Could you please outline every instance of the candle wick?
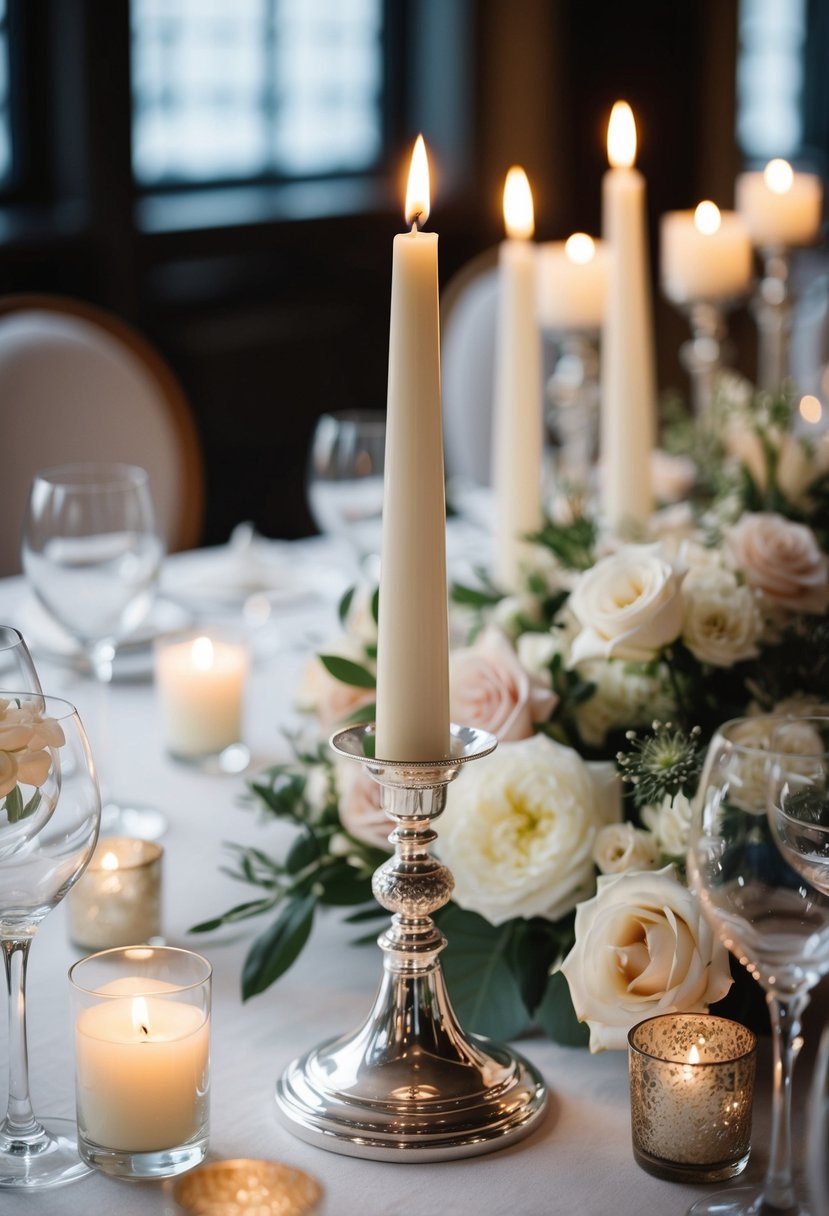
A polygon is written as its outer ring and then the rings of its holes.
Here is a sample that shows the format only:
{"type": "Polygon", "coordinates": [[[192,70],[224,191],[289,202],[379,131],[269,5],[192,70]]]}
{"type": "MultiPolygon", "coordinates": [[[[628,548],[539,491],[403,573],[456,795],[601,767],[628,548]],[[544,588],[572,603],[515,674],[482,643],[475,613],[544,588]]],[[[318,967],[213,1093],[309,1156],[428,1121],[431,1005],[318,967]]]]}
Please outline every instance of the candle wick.
{"type": "Polygon", "coordinates": [[[416,234],[419,230],[420,226],[419,222],[422,216],[422,211],[418,211],[415,215],[413,219],[411,231],[412,235],[416,234]]]}
{"type": "Polygon", "coordinates": [[[142,1023],[140,1026],[140,1031],[146,1036],[150,1035],[149,1034],[148,1028],[142,1023]]]}

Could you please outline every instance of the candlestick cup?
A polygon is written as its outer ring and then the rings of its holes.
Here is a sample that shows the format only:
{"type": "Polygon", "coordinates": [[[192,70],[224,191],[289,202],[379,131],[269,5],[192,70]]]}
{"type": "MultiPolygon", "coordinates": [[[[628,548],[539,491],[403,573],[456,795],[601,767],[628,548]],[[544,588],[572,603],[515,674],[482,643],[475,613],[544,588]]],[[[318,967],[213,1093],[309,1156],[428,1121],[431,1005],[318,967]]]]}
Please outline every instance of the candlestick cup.
{"type": "Polygon", "coordinates": [[[353,1032],[319,1046],[289,1065],[276,1086],[277,1110],[283,1122],[297,1136],[326,1149],[348,1155],[390,1161],[434,1161],[492,1152],[528,1134],[542,1118],[546,1101],[545,1085],[533,1066],[510,1048],[464,1032],[451,1006],[438,956],[447,943],[430,916],[451,898],[451,872],[428,853],[436,835],[430,824],[444,809],[447,787],[465,763],[488,754],[495,748],[495,737],[473,728],[453,726],[451,757],[430,762],[387,761],[372,758],[374,727],[358,726],[336,733],[331,742],[338,754],[361,762],[382,788],[384,809],[396,825],[390,836],[396,853],[374,873],[373,888],[378,902],[393,914],[391,926],[377,940],[384,954],[384,972],[373,1008],[364,1023],[353,1032]]]}

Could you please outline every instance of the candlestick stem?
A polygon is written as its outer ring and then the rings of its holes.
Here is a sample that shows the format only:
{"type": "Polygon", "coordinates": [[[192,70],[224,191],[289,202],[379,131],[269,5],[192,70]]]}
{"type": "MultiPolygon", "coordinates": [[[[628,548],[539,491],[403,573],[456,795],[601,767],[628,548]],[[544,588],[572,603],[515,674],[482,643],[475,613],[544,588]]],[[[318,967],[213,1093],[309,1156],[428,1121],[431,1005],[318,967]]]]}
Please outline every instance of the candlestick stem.
{"type": "Polygon", "coordinates": [[[727,329],[723,309],[716,304],[708,301],[692,301],[686,308],[693,336],[680,347],[680,359],[690,378],[692,410],[699,427],[708,430],[711,424],[711,413],[717,377],[721,369],[728,350],[726,342],[727,329]]]}
{"type": "Polygon", "coordinates": [[[790,280],[790,254],[784,247],[767,247],[761,250],[764,268],[752,302],[752,311],[758,327],[759,344],[758,355],[758,388],[778,392],[789,372],[789,344],[793,312],[793,303],[790,280]]]}
{"type": "Polygon", "coordinates": [[[487,755],[495,746],[494,738],[481,730],[452,726],[452,757],[428,762],[390,762],[366,758],[366,742],[373,739],[373,727],[360,726],[339,732],[331,741],[338,754],[360,761],[383,789],[383,807],[396,826],[390,836],[396,852],[374,875],[373,889],[378,902],[393,914],[390,927],[377,940],[385,956],[381,984],[370,1015],[354,1032],[319,1046],[291,1064],[277,1083],[276,1102],[281,1119],[294,1134],[320,1147],[347,1155],[391,1161],[433,1161],[481,1154],[501,1148],[531,1132],[543,1115],[547,1091],[537,1070],[510,1048],[464,1032],[453,1010],[444,982],[439,956],[446,942],[430,915],[449,901],[453,885],[450,871],[428,852],[437,835],[430,824],[444,809],[447,787],[465,762],[487,755]]]}
{"type": "Polygon", "coordinates": [[[547,382],[547,426],[556,446],[555,471],[556,491],[585,493],[597,456],[599,418],[599,373],[598,330],[573,330],[552,334],[558,345],[558,355],[554,370],[547,382]]]}

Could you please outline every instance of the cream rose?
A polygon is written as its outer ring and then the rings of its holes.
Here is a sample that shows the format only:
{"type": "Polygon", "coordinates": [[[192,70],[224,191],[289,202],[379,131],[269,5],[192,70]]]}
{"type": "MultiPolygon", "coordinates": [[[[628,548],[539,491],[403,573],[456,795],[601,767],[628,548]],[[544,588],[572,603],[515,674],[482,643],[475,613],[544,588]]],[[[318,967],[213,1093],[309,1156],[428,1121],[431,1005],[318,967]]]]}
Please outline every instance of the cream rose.
{"type": "Polygon", "coordinates": [[[690,571],[683,585],[685,608],[681,637],[684,643],[697,659],[712,666],[727,667],[756,656],[758,652],[756,643],[762,631],[763,623],[754,592],[748,586],[740,585],[732,572],[724,569],[699,567],[690,571]]]}
{"type": "Polygon", "coordinates": [[[592,855],[596,834],[609,814],[618,814],[618,800],[608,798],[604,775],[600,792],[583,760],[572,750],[539,735],[521,742],[502,744],[494,753],[466,771],[449,789],[436,848],[455,876],[455,903],[480,914],[496,926],[514,917],[558,919],[593,890],[595,872],[592,855]]]}
{"type": "Polygon", "coordinates": [[[639,1021],[659,1014],[684,1011],[698,1012],[724,997],[731,985],[728,954],[703,918],[691,892],[678,879],[672,865],[659,871],[632,872],[598,878],[596,896],[577,907],[575,923],[576,943],[560,967],[567,979],[576,1015],[590,1026],[590,1049],[625,1048],[628,1030],[639,1021]]]}
{"type": "Polygon", "coordinates": [[[501,741],[510,742],[528,738],[533,732],[533,723],[547,720],[558,698],[544,682],[533,680],[520,663],[509,641],[497,629],[490,627],[483,632],[472,647],[453,652],[450,656],[450,708],[452,720],[493,732],[501,741]]]}
{"type": "Polygon", "coordinates": [[[669,856],[684,857],[688,844],[692,814],[692,804],[684,794],[678,793],[673,797],[666,795],[658,806],[647,807],[642,810],[642,818],[652,833],[661,852],[669,856]]]}
{"type": "Polygon", "coordinates": [[[590,746],[602,747],[610,730],[629,729],[645,725],[655,718],[666,719],[673,714],[675,707],[660,678],[619,660],[598,661],[583,664],[580,668],[581,675],[596,686],[591,696],[577,705],[574,710],[575,724],[581,739],[590,746]]]}
{"type": "Polygon", "coordinates": [[[820,548],[813,532],[807,526],[793,522],[775,513],[747,513],[725,533],[725,547],[732,564],[744,574],[749,584],[762,592],[772,604],[807,613],[823,613],[829,605],[829,561],[820,548]]]}
{"type": "Polygon", "coordinates": [[[652,869],[658,861],[659,849],[653,836],[648,832],[635,828],[631,823],[613,823],[601,828],[596,837],[592,856],[602,874],[618,874],[633,869],[652,869]]]}
{"type": "Polygon", "coordinates": [[[395,824],[381,808],[382,788],[363,768],[352,760],[338,761],[337,770],[339,797],[339,814],[342,825],[350,835],[368,845],[390,852],[391,848],[388,838],[395,824]]]}
{"type": "Polygon", "coordinates": [[[681,587],[683,573],[665,557],[659,545],[628,545],[602,560],[580,577],[568,605],[581,624],[581,630],[571,647],[570,664],[575,665],[587,659],[612,657],[646,662],[654,658],[661,648],[676,639],[681,629],[684,608],[681,587]]]}
{"type": "Polygon", "coordinates": [[[48,749],[61,747],[65,742],[64,731],[57,721],[44,715],[40,703],[0,699],[0,799],[10,794],[18,783],[38,787],[44,784],[52,766],[52,757],[48,749]]]}

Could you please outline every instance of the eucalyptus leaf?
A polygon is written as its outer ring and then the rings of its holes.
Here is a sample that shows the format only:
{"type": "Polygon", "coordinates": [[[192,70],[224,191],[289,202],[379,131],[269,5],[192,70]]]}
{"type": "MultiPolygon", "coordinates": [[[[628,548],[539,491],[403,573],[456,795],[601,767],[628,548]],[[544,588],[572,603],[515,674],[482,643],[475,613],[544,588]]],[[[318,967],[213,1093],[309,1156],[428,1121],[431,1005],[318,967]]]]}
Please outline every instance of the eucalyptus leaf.
{"type": "Polygon", "coordinates": [[[376,676],[366,668],[351,660],[335,655],[319,655],[320,660],[328,672],[336,679],[345,684],[362,688],[372,689],[376,687],[376,676]]]}
{"type": "Polygon", "coordinates": [[[212,932],[225,924],[229,924],[261,914],[274,906],[273,898],[268,898],[245,902],[230,909],[222,915],[200,923],[191,927],[187,932],[194,933],[201,933],[212,932]]]}
{"type": "Polygon", "coordinates": [[[311,932],[317,900],[315,895],[309,893],[287,902],[271,926],[255,939],[245,960],[242,977],[242,999],[246,1000],[264,991],[289,969],[301,952],[311,932]]]}
{"type": "Polygon", "coordinates": [[[530,1019],[508,959],[511,946],[512,924],[495,927],[480,916],[449,904],[436,918],[450,942],[441,957],[453,1005],[467,1030],[501,1040],[513,1038],[527,1027],[530,1019]]]}

